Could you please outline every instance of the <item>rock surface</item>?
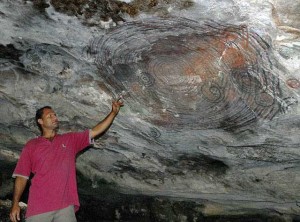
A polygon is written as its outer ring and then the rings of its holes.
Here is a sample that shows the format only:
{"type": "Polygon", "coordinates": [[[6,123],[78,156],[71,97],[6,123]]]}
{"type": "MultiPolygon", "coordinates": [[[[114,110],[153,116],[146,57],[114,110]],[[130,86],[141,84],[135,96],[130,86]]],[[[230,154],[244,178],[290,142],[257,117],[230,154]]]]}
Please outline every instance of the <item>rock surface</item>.
{"type": "MultiPolygon", "coordinates": [[[[296,221],[300,214],[300,127],[300,111],[298,102],[300,93],[300,37],[299,1],[242,1],[228,0],[222,1],[180,0],[118,1],[95,0],[71,1],[33,1],[9,0],[0,2],[0,22],[2,33],[0,39],[0,169],[0,198],[4,199],[11,196],[13,185],[11,175],[22,148],[26,141],[39,134],[34,122],[35,110],[45,105],[51,105],[58,114],[60,122],[60,132],[77,131],[92,127],[109,112],[112,99],[122,97],[125,104],[109,131],[95,142],[95,146],[82,153],[77,159],[77,169],[89,183],[88,187],[79,183],[81,196],[103,201],[105,193],[98,193],[104,182],[110,186],[130,203],[129,194],[133,199],[142,196],[137,202],[147,199],[151,205],[162,206],[156,200],[165,200],[170,206],[181,201],[192,204],[190,208],[181,206],[182,212],[190,212],[196,205],[200,216],[212,217],[221,215],[229,217],[268,214],[269,221],[296,221]]],[[[151,207],[145,210],[145,219],[156,214],[151,207]]],[[[182,218],[174,217],[172,221],[193,221],[184,214],[182,218]]],[[[106,205],[115,210],[119,207],[108,201],[106,205]]],[[[118,218],[103,218],[110,221],[118,218]]],[[[117,211],[124,216],[125,211],[117,211]]]]}

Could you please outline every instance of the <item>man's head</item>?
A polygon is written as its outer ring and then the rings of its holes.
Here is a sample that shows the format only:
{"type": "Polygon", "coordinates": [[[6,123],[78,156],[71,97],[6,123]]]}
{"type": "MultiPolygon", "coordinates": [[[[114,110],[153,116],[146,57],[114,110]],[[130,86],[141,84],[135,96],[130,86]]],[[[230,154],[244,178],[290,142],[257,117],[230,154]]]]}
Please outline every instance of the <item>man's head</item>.
{"type": "Polygon", "coordinates": [[[36,115],[35,117],[36,123],[42,134],[44,130],[57,130],[59,126],[58,121],[58,119],[55,112],[54,112],[50,106],[44,106],[36,111],[36,115]]]}

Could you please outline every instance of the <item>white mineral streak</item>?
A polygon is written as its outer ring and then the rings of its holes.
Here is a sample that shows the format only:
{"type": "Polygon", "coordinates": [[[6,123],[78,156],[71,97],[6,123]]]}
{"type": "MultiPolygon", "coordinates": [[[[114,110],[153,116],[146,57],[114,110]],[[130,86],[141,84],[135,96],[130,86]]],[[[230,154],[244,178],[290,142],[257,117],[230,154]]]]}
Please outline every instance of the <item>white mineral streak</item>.
{"type": "Polygon", "coordinates": [[[4,159],[9,161],[12,162],[17,161],[15,160],[19,159],[19,154],[15,153],[14,152],[9,150],[1,149],[0,151],[0,155],[1,159],[4,159]]]}

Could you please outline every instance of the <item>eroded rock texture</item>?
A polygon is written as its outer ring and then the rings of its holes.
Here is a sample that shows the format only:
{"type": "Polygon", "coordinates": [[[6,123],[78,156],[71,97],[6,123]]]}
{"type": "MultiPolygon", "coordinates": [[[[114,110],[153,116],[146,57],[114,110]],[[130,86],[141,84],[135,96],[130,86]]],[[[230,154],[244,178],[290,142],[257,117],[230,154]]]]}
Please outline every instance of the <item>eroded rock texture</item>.
{"type": "Polygon", "coordinates": [[[110,111],[111,100],[121,96],[125,104],[110,130],[96,141],[95,146],[86,150],[77,158],[77,167],[80,174],[79,189],[85,211],[79,212],[78,219],[84,221],[94,221],[87,212],[100,213],[90,205],[99,205],[102,215],[99,220],[156,221],[238,221],[240,216],[246,222],[248,217],[256,221],[298,221],[300,213],[299,136],[300,119],[298,102],[300,90],[299,69],[299,3],[292,1],[251,2],[247,1],[142,1],[4,1],[0,3],[0,21],[2,33],[0,40],[0,135],[1,199],[11,198],[13,183],[11,175],[25,141],[39,134],[34,122],[35,109],[49,104],[58,112],[61,132],[80,130],[92,127],[110,111]],[[104,186],[109,188],[109,192],[104,191],[104,186]]]}

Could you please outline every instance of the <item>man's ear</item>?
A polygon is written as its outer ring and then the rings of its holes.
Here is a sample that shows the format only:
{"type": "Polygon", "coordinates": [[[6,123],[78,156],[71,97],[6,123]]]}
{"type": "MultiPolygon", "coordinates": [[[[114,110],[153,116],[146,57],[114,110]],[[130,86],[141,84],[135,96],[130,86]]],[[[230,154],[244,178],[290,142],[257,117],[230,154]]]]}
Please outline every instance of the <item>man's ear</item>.
{"type": "Polygon", "coordinates": [[[43,120],[42,119],[38,119],[38,123],[41,124],[43,123],[43,120]]]}

